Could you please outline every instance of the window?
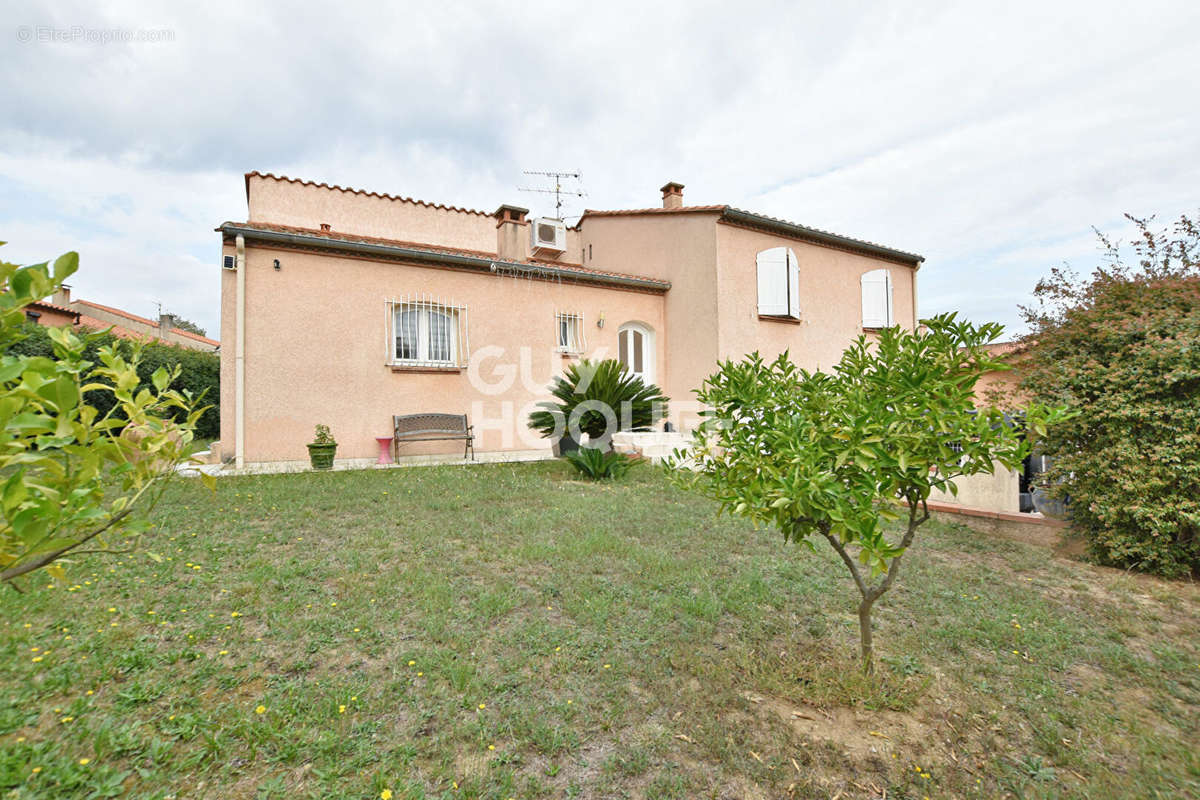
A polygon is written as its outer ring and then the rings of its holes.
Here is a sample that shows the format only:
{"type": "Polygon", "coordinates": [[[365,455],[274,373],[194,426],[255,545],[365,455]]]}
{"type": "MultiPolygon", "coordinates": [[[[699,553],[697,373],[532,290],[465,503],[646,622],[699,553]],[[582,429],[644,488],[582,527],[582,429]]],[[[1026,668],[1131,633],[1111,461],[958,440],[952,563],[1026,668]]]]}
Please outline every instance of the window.
{"type": "Polygon", "coordinates": [[[800,318],[799,300],[799,278],[798,261],[795,254],[790,248],[779,247],[761,251],[757,256],[758,311],[759,316],[800,318]]]}
{"type": "Polygon", "coordinates": [[[894,325],[893,306],[893,288],[889,270],[879,269],[861,275],[862,328],[882,328],[894,325]]]}
{"type": "Polygon", "coordinates": [[[466,364],[466,308],[452,305],[433,298],[423,297],[389,302],[391,333],[389,344],[389,359],[392,364],[414,366],[460,367],[466,364]]]}
{"type": "Polygon", "coordinates": [[[562,312],[556,312],[556,323],[557,349],[561,352],[576,354],[582,354],[586,348],[586,344],[584,336],[584,320],[581,314],[562,312]]]}
{"type": "Polygon", "coordinates": [[[639,323],[631,323],[621,325],[618,335],[618,359],[627,372],[640,378],[647,384],[655,382],[655,358],[653,334],[651,329],[639,323]]]}

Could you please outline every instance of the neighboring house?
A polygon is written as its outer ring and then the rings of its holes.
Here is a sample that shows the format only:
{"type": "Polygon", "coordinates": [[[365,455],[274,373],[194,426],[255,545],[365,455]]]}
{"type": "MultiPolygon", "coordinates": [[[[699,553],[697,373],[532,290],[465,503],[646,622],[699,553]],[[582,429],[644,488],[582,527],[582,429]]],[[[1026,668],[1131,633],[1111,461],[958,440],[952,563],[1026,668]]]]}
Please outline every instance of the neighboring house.
{"type": "MultiPolygon", "coordinates": [[[[72,300],[69,287],[64,286],[53,297],[55,309],[74,315],[75,319],[69,324],[98,330],[111,329],[113,334],[122,338],[138,338],[149,341],[159,341],[192,349],[214,352],[219,349],[219,341],[176,327],[174,315],[162,314],[157,322],[119,309],[84,300],[72,300]]],[[[41,324],[60,325],[68,322],[51,321],[47,323],[44,318],[38,320],[41,324]]]]}
{"type": "Polygon", "coordinates": [[[40,325],[52,327],[73,326],[79,324],[81,314],[69,308],[45,301],[31,303],[25,307],[26,320],[40,325]]]}
{"type": "MultiPolygon", "coordinates": [[[[390,435],[392,415],[425,412],[466,413],[475,429],[477,450],[517,457],[545,454],[552,445],[528,431],[525,419],[569,358],[617,357],[632,371],[661,386],[671,398],[672,424],[687,431],[696,422],[693,392],[721,361],[757,350],[770,359],[786,349],[805,368],[831,367],[854,337],[894,323],[912,329],[916,316],[916,275],[922,256],[722,205],[684,206],[681,183],[666,184],[661,208],[586,212],[572,228],[555,219],[529,219],[527,209],[505,204],[492,213],[253,172],[245,175],[248,220],[222,223],[222,451],[239,463],[301,461],[315,424],[330,424],[339,443],[338,458],[364,459],[376,456],[376,437],[390,435]]],[[[452,452],[461,444],[407,446],[403,453],[452,452]]]]}

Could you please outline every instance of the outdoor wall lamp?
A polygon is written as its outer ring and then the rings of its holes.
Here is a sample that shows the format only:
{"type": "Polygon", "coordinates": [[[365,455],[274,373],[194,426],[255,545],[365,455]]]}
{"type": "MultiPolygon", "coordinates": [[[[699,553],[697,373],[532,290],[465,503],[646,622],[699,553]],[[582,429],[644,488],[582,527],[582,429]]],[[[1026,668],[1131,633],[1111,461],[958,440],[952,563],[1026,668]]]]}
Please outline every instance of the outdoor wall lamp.
{"type": "Polygon", "coordinates": [[[604,312],[600,312],[597,319],[597,327],[603,329],[605,321],[605,316],[604,312]]]}
{"type": "Polygon", "coordinates": [[[281,264],[279,259],[274,259],[273,265],[275,270],[278,271],[282,270],[281,269],[281,264]]]}

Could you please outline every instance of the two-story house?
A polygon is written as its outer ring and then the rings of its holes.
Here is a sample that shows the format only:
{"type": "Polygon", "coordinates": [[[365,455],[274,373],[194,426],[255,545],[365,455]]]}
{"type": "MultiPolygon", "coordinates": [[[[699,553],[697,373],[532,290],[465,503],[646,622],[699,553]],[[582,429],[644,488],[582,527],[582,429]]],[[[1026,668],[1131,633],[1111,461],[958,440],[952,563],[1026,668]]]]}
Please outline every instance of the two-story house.
{"type": "MultiPolygon", "coordinates": [[[[916,275],[922,256],[723,205],[686,206],[681,183],[662,186],[662,207],[586,212],[573,227],[551,218],[528,219],[528,210],[506,204],[492,213],[252,172],[245,176],[249,218],[222,224],[222,456],[243,463],[302,461],[315,423],[330,424],[339,443],[339,458],[369,459],[376,453],[376,437],[389,435],[392,415],[428,412],[468,413],[475,430],[477,452],[515,458],[548,454],[552,445],[527,429],[526,419],[568,358],[614,357],[670,395],[674,426],[686,430],[695,423],[694,391],[720,360],[758,351],[771,358],[786,349],[802,367],[830,367],[855,337],[892,324],[912,328],[916,319],[916,275]]],[[[451,452],[460,445],[413,444],[405,453],[451,452]]]]}

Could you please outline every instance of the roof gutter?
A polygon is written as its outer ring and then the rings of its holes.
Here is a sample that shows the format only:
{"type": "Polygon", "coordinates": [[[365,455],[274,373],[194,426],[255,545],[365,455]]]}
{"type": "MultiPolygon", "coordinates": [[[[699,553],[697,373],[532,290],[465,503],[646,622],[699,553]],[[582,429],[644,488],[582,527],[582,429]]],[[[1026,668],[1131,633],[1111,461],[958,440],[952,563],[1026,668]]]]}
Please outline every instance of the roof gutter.
{"type": "Polygon", "coordinates": [[[923,256],[833,234],[801,225],[756,214],[727,206],[722,215],[723,219],[733,222],[772,230],[802,239],[845,249],[850,249],[868,254],[906,263],[918,269],[924,260],[923,256]]]}
{"type": "Polygon", "coordinates": [[[227,223],[216,229],[226,235],[233,236],[241,235],[250,240],[301,247],[332,249],[370,256],[396,258],[491,272],[504,268],[516,270],[539,277],[557,279],[562,278],[662,292],[670,288],[669,282],[630,276],[600,275],[585,273],[534,263],[524,263],[432,251],[423,249],[323,237],[304,234],[262,230],[257,228],[227,223]]]}

